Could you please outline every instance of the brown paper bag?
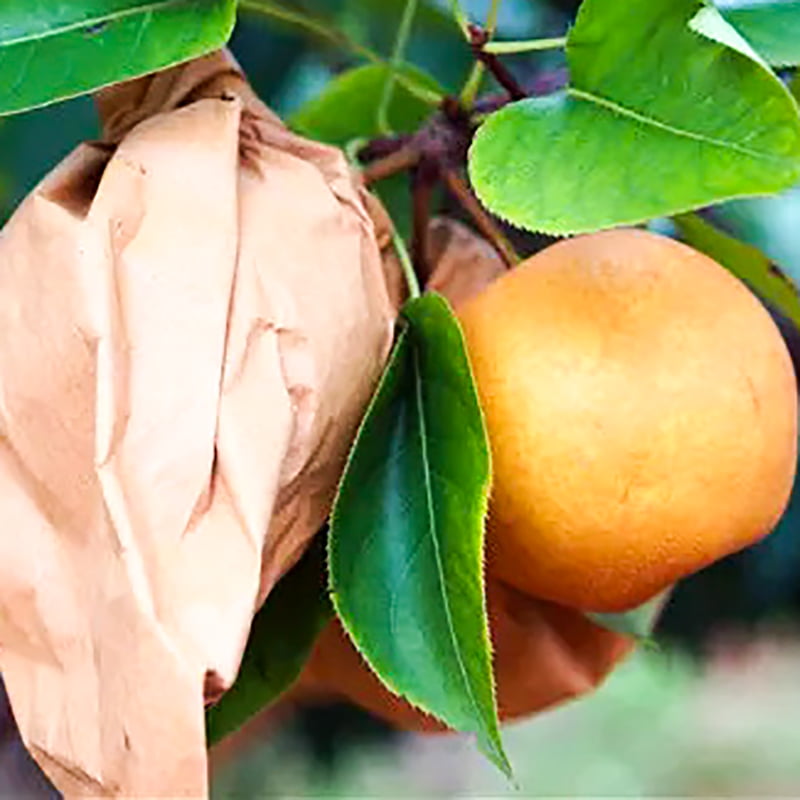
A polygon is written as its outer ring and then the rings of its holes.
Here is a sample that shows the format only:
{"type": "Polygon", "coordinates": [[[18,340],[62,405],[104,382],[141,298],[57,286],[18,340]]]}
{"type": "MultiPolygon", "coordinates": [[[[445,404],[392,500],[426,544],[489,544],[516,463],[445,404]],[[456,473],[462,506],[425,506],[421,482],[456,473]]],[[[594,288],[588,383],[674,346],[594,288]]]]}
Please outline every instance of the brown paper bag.
{"type": "Polygon", "coordinates": [[[327,514],[346,453],[388,352],[393,319],[371,221],[344,159],[337,150],[293,136],[254,96],[228,56],[216,55],[102,92],[103,142],[79,146],[22,204],[0,237],[0,667],[25,744],[65,795],[202,796],[207,792],[203,705],[233,682],[255,608],[300,554],[327,514]]]}

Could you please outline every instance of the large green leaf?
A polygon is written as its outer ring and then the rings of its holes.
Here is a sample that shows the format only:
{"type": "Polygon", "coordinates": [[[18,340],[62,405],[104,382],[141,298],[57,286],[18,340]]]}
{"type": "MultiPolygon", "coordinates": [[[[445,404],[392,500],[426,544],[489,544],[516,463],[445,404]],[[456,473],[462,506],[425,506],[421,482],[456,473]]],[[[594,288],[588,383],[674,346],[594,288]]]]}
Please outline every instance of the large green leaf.
{"type": "Polygon", "coordinates": [[[767,68],[739,50],[697,34],[689,25],[706,6],[701,0],[639,0],[624,3],[584,0],[567,46],[571,85],[561,94],[516,102],[493,114],[479,130],[470,154],[470,173],[477,192],[492,212],[528,229],[564,234],[642,221],[736,197],[773,192],[791,185],[800,175],[800,120],[796,103],[784,86],[767,68]]]}
{"type": "Polygon", "coordinates": [[[770,302],[800,328],[800,296],[794,283],[780,268],[759,250],[730,236],[695,214],[685,214],[675,217],[674,221],[682,239],[695,248],[705,253],[728,269],[763,299],[770,302]]]}
{"type": "Polygon", "coordinates": [[[280,580],[254,618],[237,679],[233,685],[217,704],[206,712],[207,744],[212,745],[244,724],[248,719],[273,702],[294,683],[299,676],[318,635],[333,615],[325,584],[324,536],[320,534],[297,565],[280,580]]]}
{"type": "Polygon", "coordinates": [[[460,731],[474,732],[483,751],[507,774],[510,768],[502,749],[494,698],[483,584],[483,528],[490,477],[490,459],[483,419],[458,324],[444,298],[431,294],[409,301],[403,310],[407,325],[400,334],[392,358],[355,443],[332,515],[329,559],[334,605],[352,640],[381,679],[393,691],[460,731]]]}
{"type": "Polygon", "coordinates": [[[776,66],[787,66],[800,64],[800,0],[717,0],[717,5],[723,15],[750,43],[768,62],[776,66]]]}
{"type": "Polygon", "coordinates": [[[71,0],[67,2],[48,2],[44,0],[4,0],[0,5],[0,113],[16,112],[92,91],[102,86],[161,69],[221,47],[228,39],[235,20],[236,0],[71,0]]]}

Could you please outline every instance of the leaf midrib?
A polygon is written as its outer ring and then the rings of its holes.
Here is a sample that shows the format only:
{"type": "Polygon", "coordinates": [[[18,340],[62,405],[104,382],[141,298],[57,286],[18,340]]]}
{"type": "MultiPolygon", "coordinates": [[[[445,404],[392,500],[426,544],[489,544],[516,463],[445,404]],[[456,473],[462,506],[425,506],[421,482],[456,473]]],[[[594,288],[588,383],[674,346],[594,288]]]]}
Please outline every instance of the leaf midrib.
{"type": "Polygon", "coordinates": [[[188,4],[191,0],[154,0],[143,4],[118,11],[91,17],[50,29],[46,31],[9,39],[0,39],[0,49],[13,46],[35,42],[74,31],[110,22],[114,22],[129,17],[188,4]]]}
{"type": "Polygon", "coordinates": [[[619,115],[683,138],[689,139],[768,162],[784,165],[794,161],[788,157],[776,157],[760,151],[751,149],[737,143],[719,139],[676,127],[660,120],[642,114],[601,96],[569,86],[566,90],[567,95],[579,100],[590,102],[619,115]]]}
{"type": "Polygon", "coordinates": [[[435,511],[431,487],[432,483],[431,478],[432,472],[427,445],[427,429],[425,421],[424,404],[418,350],[413,347],[413,378],[415,386],[415,397],[419,422],[421,457],[423,465],[426,504],[428,513],[429,531],[432,541],[440,592],[444,608],[448,632],[461,676],[477,719],[483,719],[460,649],[454,626],[449,600],[445,589],[443,565],[435,523],[435,511]]]}

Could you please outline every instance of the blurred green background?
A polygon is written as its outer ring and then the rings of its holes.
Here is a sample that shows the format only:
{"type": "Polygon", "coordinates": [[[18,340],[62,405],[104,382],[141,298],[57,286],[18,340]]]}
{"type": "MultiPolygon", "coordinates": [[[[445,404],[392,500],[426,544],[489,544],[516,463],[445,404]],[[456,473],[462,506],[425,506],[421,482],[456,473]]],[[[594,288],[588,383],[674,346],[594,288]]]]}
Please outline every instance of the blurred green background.
{"type": "MultiPolygon", "coordinates": [[[[800,652],[793,633],[800,611],[800,491],[796,493],[778,529],[762,543],[680,584],[656,632],[660,650],[643,652],[618,671],[595,697],[508,729],[509,752],[518,771],[521,796],[800,796],[800,733],[793,714],[800,711],[800,652]]],[[[336,708],[301,713],[272,735],[253,739],[237,758],[225,760],[214,777],[217,797],[362,796],[432,797],[505,796],[514,794],[462,738],[395,737],[357,712],[336,708]]],[[[353,52],[298,26],[256,12],[243,12],[230,46],[261,96],[277,112],[287,118],[316,96],[333,76],[360,62],[353,52]]],[[[82,98],[0,121],[0,217],[5,220],[35,183],[80,141],[98,136],[92,100],[82,98]]],[[[800,191],[799,187],[776,197],[740,200],[705,212],[720,226],[762,249],[800,282],[800,191]]],[[[422,0],[407,57],[450,91],[457,92],[471,68],[470,50],[459,37],[447,0],[422,0]]],[[[282,5],[314,16],[349,39],[388,57],[405,0],[282,0],[282,5]]],[[[570,0],[504,0],[499,22],[500,38],[559,36],[565,32],[578,4],[570,0]]],[[[512,57],[507,63],[524,82],[558,83],[564,73],[563,54],[553,52],[512,57]]],[[[484,20],[489,0],[461,0],[472,19],[484,20]]],[[[800,363],[800,336],[785,329],[796,364],[800,363]]]]}

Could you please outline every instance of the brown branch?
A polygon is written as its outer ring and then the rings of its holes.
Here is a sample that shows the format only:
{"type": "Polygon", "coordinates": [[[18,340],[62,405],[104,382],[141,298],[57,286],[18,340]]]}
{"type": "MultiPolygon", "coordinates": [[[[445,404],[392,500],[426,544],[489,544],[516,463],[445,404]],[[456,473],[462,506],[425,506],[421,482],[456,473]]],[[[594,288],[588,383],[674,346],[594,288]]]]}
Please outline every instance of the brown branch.
{"type": "Polygon", "coordinates": [[[508,94],[512,101],[524,99],[527,95],[510,71],[506,68],[495,54],[486,52],[484,47],[490,39],[486,30],[477,25],[471,24],[468,29],[470,37],[470,44],[475,58],[483,64],[499,84],[508,94]]]}
{"type": "Polygon", "coordinates": [[[438,179],[438,170],[435,165],[423,160],[413,171],[411,176],[412,198],[412,239],[411,243],[412,259],[416,273],[421,283],[425,284],[430,277],[432,266],[429,262],[429,248],[428,244],[430,215],[434,187],[438,179]]]}
{"type": "Polygon", "coordinates": [[[416,147],[405,145],[396,151],[365,166],[362,172],[362,177],[366,186],[412,168],[418,164],[420,159],[420,154],[416,147]]]}
{"type": "Polygon", "coordinates": [[[454,169],[444,169],[441,174],[444,184],[472,219],[481,234],[489,241],[508,267],[512,267],[519,263],[520,258],[510,242],[493,218],[482,206],[468,185],[454,169]]]}

